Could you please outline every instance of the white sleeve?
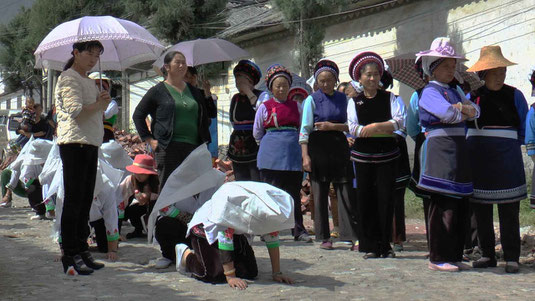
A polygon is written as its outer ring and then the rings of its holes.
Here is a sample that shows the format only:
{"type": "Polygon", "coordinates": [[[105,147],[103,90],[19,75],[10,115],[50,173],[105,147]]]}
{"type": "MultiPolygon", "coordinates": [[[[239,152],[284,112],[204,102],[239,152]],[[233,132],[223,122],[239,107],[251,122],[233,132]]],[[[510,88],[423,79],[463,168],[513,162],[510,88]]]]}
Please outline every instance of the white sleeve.
{"type": "Polygon", "coordinates": [[[348,100],[347,113],[347,121],[349,130],[349,134],[355,137],[356,138],[358,138],[363,127],[362,125],[359,125],[355,104],[355,102],[352,98],[348,100]]]}
{"type": "Polygon", "coordinates": [[[107,108],[104,113],[104,118],[107,119],[108,119],[117,114],[119,111],[118,105],[116,101],[114,100],[112,100],[109,104],[107,108]]]}
{"type": "Polygon", "coordinates": [[[395,130],[404,130],[406,125],[405,123],[407,114],[407,110],[405,105],[401,97],[396,97],[392,92],[390,97],[391,103],[391,111],[392,119],[388,121],[393,123],[395,130]]]}

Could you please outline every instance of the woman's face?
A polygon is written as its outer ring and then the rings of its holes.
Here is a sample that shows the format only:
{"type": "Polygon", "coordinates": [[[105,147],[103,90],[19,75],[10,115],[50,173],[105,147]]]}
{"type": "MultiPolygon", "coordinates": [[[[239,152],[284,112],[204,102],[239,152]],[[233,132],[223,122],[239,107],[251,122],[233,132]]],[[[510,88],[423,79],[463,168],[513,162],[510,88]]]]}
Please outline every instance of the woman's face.
{"type": "Polygon", "coordinates": [[[273,80],[271,91],[276,99],[283,101],[285,101],[287,98],[289,90],[289,84],[288,80],[284,77],[283,76],[279,76],[273,80]]]}
{"type": "Polygon", "coordinates": [[[371,91],[378,90],[381,77],[381,74],[377,65],[375,64],[368,64],[364,66],[365,67],[361,70],[361,74],[359,80],[359,81],[364,88],[366,90],[371,91]]]}
{"type": "Polygon", "coordinates": [[[187,71],[187,66],[186,59],[182,54],[178,53],[177,53],[169,63],[165,65],[165,67],[169,76],[174,77],[184,78],[187,71]]]}
{"type": "Polygon", "coordinates": [[[446,84],[451,82],[454,78],[456,67],[456,59],[451,58],[447,58],[437,66],[433,72],[433,78],[439,82],[444,83],[446,84]]]}
{"type": "Polygon", "coordinates": [[[134,174],[135,177],[138,182],[144,182],[148,179],[149,175],[147,174],[134,174]]]}
{"type": "Polygon", "coordinates": [[[336,79],[332,72],[327,71],[323,71],[317,76],[316,81],[318,88],[322,90],[322,92],[329,95],[333,93],[336,83],[336,79]]]}
{"type": "Polygon", "coordinates": [[[244,74],[240,73],[237,73],[235,77],[235,84],[237,89],[241,92],[243,86],[249,87],[250,90],[252,90],[254,86],[250,78],[244,74]]]}
{"type": "Polygon", "coordinates": [[[357,96],[357,92],[352,85],[348,85],[344,90],[344,92],[348,98],[352,98],[357,96]]]}
{"type": "Polygon", "coordinates": [[[98,62],[101,53],[101,49],[97,47],[93,47],[93,48],[86,50],[80,51],[76,49],[75,48],[73,52],[75,59],[75,64],[82,69],[87,72],[93,68],[98,62]]]}
{"type": "Polygon", "coordinates": [[[503,87],[506,76],[506,67],[499,67],[501,68],[496,68],[488,70],[484,78],[485,84],[488,89],[492,91],[499,91],[503,87]]]}

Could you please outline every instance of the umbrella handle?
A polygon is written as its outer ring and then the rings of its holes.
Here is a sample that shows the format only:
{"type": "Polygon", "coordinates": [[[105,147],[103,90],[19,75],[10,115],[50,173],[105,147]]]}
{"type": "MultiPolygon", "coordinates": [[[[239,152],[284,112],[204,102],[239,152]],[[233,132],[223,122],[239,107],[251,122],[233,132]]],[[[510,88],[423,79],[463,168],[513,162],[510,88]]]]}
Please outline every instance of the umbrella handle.
{"type": "Polygon", "coordinates": [[[102,76],[101,63],[100,56],[98,61],[99,67],[99,81],[100,87],[100,91],[101,93],[103,89],[102,80],[102,76]]]}

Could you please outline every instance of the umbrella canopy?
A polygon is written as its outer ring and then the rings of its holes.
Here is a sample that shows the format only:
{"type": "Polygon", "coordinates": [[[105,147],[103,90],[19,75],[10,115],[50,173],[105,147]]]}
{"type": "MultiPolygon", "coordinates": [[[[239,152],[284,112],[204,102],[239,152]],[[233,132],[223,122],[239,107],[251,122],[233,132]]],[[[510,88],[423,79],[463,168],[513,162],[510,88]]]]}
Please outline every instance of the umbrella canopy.
{"type": "MultiPolygon", "coordinates": [[[[414,53],[407,53],[384,60],[389,65],[389,72],[392,74],[393,78],[403,83],[416,90],[423,88],[426,84],[415,69],[415,61],[416,57],[414,53]]],[[[483,85],[477,74],[465,71],[469,68],[462,64],[457,64],[457,71],[464,81],[468,82],[473,90],[477,89],[483,85]]]]}
{"type": "MultiPolygon", "coordinates": [[[[57,70],[63,70],[64,65],[72,56],[72,45],[77,42],[83,42],[97,40],[103,44],[104,51],[100,58],[101,70],[111,70],[122,71],[133,65],[143,62],[156,60],[164,49],[163,45],[149,32],[144,28],[133,22],[109,16],[87,16],[60,24],[47,35],[40,44],[34,54],[36,58],[36,68],[47,68],[57,70]]],[[[99,70],[98,64],[93,71],[99,70]]]]}
{"type": "Polygon", "coordinates": [[[200,39],[181,42],[169,48],[153,65],[157,68],[163,67],[165,55],[172,51],[179,51],[185,55],[187,64],[189,66],[196,66],[216,62],[233,61],[240,58],[249,57],[248,52],[228,41],[217,38],[212,38],[210,39],[200,39]]]}

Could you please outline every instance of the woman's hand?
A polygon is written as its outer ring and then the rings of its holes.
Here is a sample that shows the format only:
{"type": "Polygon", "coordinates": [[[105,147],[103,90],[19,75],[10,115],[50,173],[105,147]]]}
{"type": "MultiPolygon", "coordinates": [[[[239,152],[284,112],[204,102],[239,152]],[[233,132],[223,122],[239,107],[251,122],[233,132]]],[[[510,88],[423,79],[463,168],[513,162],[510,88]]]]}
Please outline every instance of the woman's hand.
{"type": "Polygon", "coordinates": [[[152,152],[155,152],[158,146],[158,140],[150,138],[149,140],[148,138],[148,142],[152,150],[152,152]]]}
{"type": "Polygon", "coordinates": [[[147,204],[148,203],[150,199],[148,193],[147,193],[141,192],[143,193],[136,193],[135,196],[136,200],[138,200],[139,204],[143,206],[147,204]]]}
{"type": "Polygon", "coordinates": [[[99,109],[103,110],[102,111],[106,110],[106,109],[111,101],[111,97],[109,93],[107,91],[103,90],[104,91],[101,91],[97,97],[97,101],[99,109]]]}
{"type": "Polygon", "coordinates": [[[247,288],[248,286],[247,282],[245,280],[235,277],[228,277],[227,275],[227,282],[231,288],[235,288],[241,290],[243,290],[247,288]]]}
{"type": "Polygon", "coordinates": [[[329,131],[333,130],[333,123],[327,121],[325,122],[318,122],[314,123],[315,128],[320,131],[329,131]]]}
{"type": "Polygon", "coordinates": [[[347,137],[347,139],[349,147],[352,147],[355,141],[355,139],[351,137],[347,137]]]}
{"type": "Polygon", "coordinates": [[[303,170],[307,172],[311,172],[311,160],[310,156],[306,155],[304,155],[303,158],[303,170]]]}
{"type": "Polygon", "coordinates": [[[367,138],[372,136],[373,135],[377,132],[377,125],[374,123],[367,125],[360,131],[359,137],[363,138],[367,138]]]}
{"type": "Polygon", "coordinates": [[[293,284],[294,284],[294,280],[289,277],[284,275],[281,273],[275,273],[277,274],[273,274],[273,280],[280,283],[293,284]]]}

